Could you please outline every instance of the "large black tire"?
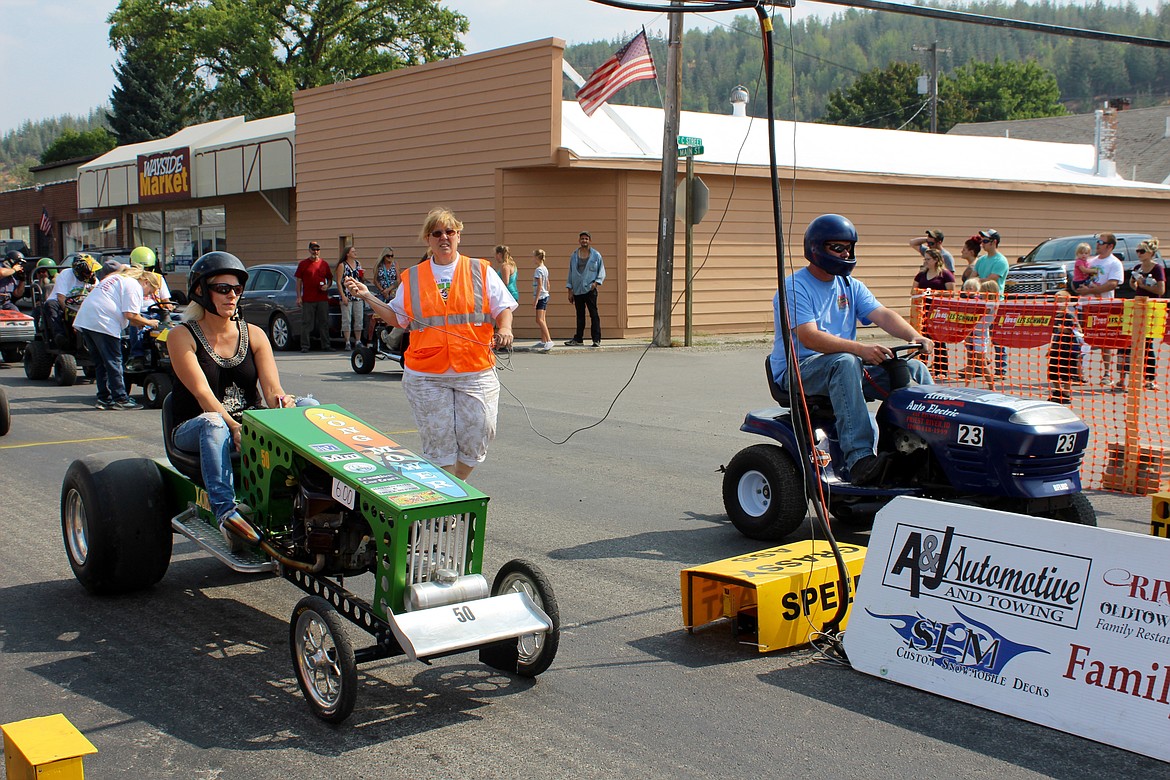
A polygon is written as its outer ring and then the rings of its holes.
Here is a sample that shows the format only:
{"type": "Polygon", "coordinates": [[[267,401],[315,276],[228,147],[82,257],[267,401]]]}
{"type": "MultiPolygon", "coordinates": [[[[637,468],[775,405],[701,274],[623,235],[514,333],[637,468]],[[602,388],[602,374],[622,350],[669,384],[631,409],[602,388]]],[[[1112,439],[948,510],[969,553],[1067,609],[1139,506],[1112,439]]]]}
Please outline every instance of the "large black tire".
{"type": "Polygon", "coordinates": [[[288,351],[295,347],[295,338],[292,332],[291,325],[284,313],[276,312],[271,319],[268,328],[268,336],[275,350],[288,351]]]}
{"type": "Polygon", "coordinates": [[[171,377],[167,374],[159,372],[153,372],[145,377],[142,386],[142,403],[148,408],[157,409],[162,407],[163,401],[172,389],[173,383],[171,377]]]}
{"type": "Polygon", "coordinates": [[[352,351],[351,358],[351,367],[356,374],[368,374],[372,372],[376,362],[375,349],[365,346],[359,346],[352,351]]]}
{"type": "Polygon", "coordinates": [[[76,460],[69,466],[62,485],[61,502],[62,533],[70,565],[76,577],[88,591],[99,594],[123,593],[150,587],[160,580],[169,566],[173,539],[162,480],[157,466],[152,460],[129,453],[101,453],[76,460]]]}
{"type": "Polygon", "coordinates": [[[357,688],[357,670],[353,646],[344,630],[344,623],[332,605],[319,596],[306,596],[299,601],[290,619],[290,647],[293,664],[300,688],[315,716],[329,723],[341,723],[351,714],[356,700],[357,688]]]}
{"type": "Polygon", "coordinates": [[[71,386],[75,384],[77,380],[78,370],[77,362],[72,354],[62,353],[57,355],[54,361],[52,371],[54,381],[61,386],[71,386]]]}
{"type": "Polygon", "coordinates": [[[1067,507],[1044,514],[1045,517],[1065,522],[1094,527],[1098,526],[1096,512],[1088,498],[1082,493],[1076,493],[1071,498],[1071,504],[1067,507]]]}
{"type": "Polygon", "coordinates": [[[28,379],[38,381],[48,379],[52,371],[54,363],[54,358],[42,341],[33,341],[26,348],[23,360],[24,371],[28,379]]]}
{"type": "Polygon", "coordinates": [[[0,386],[0,436],[5,436],[10,430],[11,425],[10,408],[6,392],[0,386]]]}
{"type": "Polygon", "coordinates": [[[723,479],[722,492],[725,509],[734,526],[746,537],[758,540],[777,540],[788,536],[800,527],[806,517],[808,505],[801,478],[791,457],[779,447],[771,444],[758,444],[747,448],[736,454],[726,468],[723,479]]]}
{"type": "Polygon", "coordinates": [[[511,642],[484,647],[480,652],[480,661],[499,670],[527,677],[534,677],[547,670],[555,658],[559,645],[560,619],[558,606],[550,583],[541,570],[532,562],[522,559],[515,559],[505,564],[497,574],[492,587],[492,595],[496,596],[514,592],[524,592],[540,607],[551,620],[553,627],[549,632],[522,636],[511,642]]]}

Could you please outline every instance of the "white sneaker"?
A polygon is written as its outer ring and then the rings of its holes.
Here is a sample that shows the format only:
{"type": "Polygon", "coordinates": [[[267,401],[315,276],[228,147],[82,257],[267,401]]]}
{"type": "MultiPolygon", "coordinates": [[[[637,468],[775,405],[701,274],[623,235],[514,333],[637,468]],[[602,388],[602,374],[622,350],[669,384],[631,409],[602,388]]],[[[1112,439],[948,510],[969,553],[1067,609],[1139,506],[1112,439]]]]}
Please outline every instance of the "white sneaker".
{"type": "Polygon", "coordinates": [[[547,342],[538,342],[536,346],[536,350],[543,352],[549,352],[553,346],[552,340],[547,342]]]}

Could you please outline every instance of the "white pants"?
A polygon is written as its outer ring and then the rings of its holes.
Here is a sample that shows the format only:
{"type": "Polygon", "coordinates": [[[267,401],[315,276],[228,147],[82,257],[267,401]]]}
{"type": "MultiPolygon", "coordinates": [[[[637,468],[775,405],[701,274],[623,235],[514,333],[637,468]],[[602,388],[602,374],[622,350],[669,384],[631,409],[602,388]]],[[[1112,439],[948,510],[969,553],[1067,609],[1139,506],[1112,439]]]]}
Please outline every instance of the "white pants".
{"type": "Polygon", "coordinates": [[[356,332],[360,338],[363,324],[364,302],[360,300],[347,301],[343,295],[340,305],[340,328],[343,335],[350,332],[356,332]]]}
{"type": "Polygon", "coordinates": [[[421,374],[406,372],[401,383],[411,407],[422,442],[422,456],[442,468],[452,466],[457,462],[474,467],[485,460],[489,443],[495,438],[500,384],[493,368],[474,374],[421,374]]]}

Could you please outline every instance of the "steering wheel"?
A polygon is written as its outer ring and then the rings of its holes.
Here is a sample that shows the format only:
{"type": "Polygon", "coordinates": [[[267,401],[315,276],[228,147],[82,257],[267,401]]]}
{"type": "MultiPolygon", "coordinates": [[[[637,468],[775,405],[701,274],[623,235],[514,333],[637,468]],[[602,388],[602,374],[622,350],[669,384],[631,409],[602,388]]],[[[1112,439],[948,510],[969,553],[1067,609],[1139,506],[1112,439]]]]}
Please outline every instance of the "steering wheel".
{"type": "Polygon", "coordinates": [[[898,359],[911,358],[925,353],[925,349],[922,344],[914,343],[908,343],[891,347],[892,359],[898,359]]]}

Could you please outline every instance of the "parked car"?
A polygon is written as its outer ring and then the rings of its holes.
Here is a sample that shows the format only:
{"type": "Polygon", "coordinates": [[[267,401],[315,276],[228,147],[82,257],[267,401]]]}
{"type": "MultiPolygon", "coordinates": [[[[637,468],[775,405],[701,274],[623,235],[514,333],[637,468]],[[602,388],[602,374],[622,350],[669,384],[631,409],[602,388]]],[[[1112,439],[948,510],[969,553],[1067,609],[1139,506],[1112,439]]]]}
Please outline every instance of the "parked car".
{"type": "MultiPolygon", "coordinates": [[[[245,320],[264,329],[276,350],[292,350],[299,346],[301,338],[301,317],[302,307],[296,302],[296,263],[283,264],[261,264],[248,267],[249,277],[238,306],[245,320]]],[[[331,340],[340,340],[340,302],[338,289],[335,280],[329,290],[329,327],[331,340]]]]}
{"type": "MultiPolygon", "coordinates": [[[[1005,292],[1009,294],[1051,294],[1059,290],[1073,292],[1072,281],[1076,246],[1081,243],[1088,243],[1096,253],[1095,234],[1079,235],[1051,238],[1039,244],[1010,268],[1005,281],[1005,292]]],[[[1145,233],[1116,233],[1117,243],[1114,254],[1121,261],[1127,275],[1140,261],[1135,251],[1140,242],[1152,236],[1145,233]]],[[[1135,295],[1124,280],[1115,293],[1118,297],[1131,298],[1135,295]]],[[[1159,253],[1155,258],[1165,268],[1165,261],[1159,253]]]]}

